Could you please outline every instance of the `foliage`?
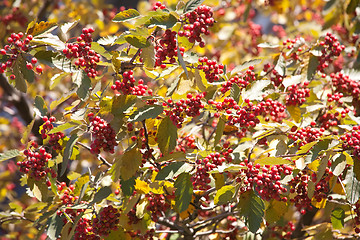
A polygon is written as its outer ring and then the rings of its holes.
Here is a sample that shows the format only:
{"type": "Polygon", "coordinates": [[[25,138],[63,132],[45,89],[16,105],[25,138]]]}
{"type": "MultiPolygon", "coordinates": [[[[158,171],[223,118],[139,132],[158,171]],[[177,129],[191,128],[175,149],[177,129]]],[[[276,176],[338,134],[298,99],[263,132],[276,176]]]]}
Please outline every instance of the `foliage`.
{"type": "Polygon", "coordinates": [[[360,9],[358,0],[310,1],[230,1],[200,0],[153,2],[139,1],[137,9],[116,8],[101,1],[50,1],[42,7],[36,1],[1,2],[0,33],[0,93],[4,99],[0,120],[0,165],[1,239],[175,239],[284,239],[310,237],[317,239],[356,239],[360,233],[360,53],[359,49],[360,9]]]}

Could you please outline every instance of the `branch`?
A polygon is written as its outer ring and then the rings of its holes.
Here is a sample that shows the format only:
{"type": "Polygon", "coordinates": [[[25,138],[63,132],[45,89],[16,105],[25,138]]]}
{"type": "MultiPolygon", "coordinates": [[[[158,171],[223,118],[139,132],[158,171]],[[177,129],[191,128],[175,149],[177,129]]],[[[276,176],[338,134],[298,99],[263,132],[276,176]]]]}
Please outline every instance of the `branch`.
{"type": "MultiPolygon", "coordinates": [[[[111,166],[112,168],[112,164],[109,163],[109,161],[108,163],[106,159],[99,154],[97,156],[98,160],[99,160],[105,165],[110,168],[111,166]]],[[[80,142],[77,142],[75,143],[81,146],[90,151],[91,149],[90,147],[80,142]]]]}

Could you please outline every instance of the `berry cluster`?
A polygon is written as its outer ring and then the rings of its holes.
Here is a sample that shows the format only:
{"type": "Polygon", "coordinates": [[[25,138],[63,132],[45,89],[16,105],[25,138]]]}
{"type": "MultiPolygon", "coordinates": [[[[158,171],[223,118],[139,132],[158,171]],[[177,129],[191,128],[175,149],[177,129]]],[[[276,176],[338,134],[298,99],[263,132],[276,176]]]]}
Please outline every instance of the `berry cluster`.
{"type": "Polygon", "coordinates": [[[239,233],[239,230],[236,225],[237,219],[236,217],[232,216],[228,216],[227,219],[227,225],[226,223],[227,229],[232,230],[231,232],[225,234],[224,239],[235,240],[236,240],[239,233]]]}
{"type": "Polygon", "coordinates": [[[233,85],[234,84],[238,85],[240,89],[247,87],[250,83],[256,80],[256,77],[254,71],[253,72],[254,68],[253,66],[250,66],[248,70],[242,75],[235,75],[235,76],[231,78],[223,84],[222,85],[221,89],[220,89],[223,94],[230,90],[233,85]]]}
{"type": "Polygon", "coordinates": [[[319,61],[319,64],[317,68],[320,72],[324,72],[324,71],[329,65],[329,64],[333,62],[333,57],[338,57],[345,48],[345,46],[340,44],[336,36],[335,36],[331,33],[327,33],[323,41],[320,42],[320,46],[324,47],[321,51],[321,56],[318,57],[319,61]]]}
{"type": "Polygon", "coordinates": [[[261,37],[262,33],[261,34],[262,26],[258,24],[257,24],[252,21],[248,21],[248,33],[251,37],[251,43],[250,43],[248,48],[244,49],[248,52],[255,56],[257,56],[259,53],[260,49],[258,46],[258,39],[261,37]]]}
{"type": "Polygon", "coordinates": [[[154,239],[154,235],[155,231],[154,229],[149,229],[151,230],[147,230],[145,234],[142,234],[140,230],[132,231],[127,231],[127,232],[130,236],[131,237],[135,239],[146,240],[152,240],[154,239]]]}
{"type": "Polygon", "coordinates": [[[114,147],[117,145],[115,137],[116,137],[116,134],[113,128],[103,119],[98,116],[94,116],[94,113],[89,113],[88,116],[90,124],[89,126],[91,131],[92,135],[95,139],[92,143],[90,147],[91,147],[91,153],[95,154],[99,154],[101,149],[102,148],[104,149],[103,150],[107,152],[114,153],[114,147]]]}
{"type": "MultiPolygon", "coordinates": [[[[155,57],[156,57],[155,66],[159,66],[162,68],[166,68],[166,64],[163,64],[163,60],[164,62],[168,57],[171,64],[175,63],[176,61],[175,57],[177,56],[177,47],[178,49],[176,37],[176,32],[171,30],[167,29],[164,34],[161,38],[157,43],[158,43],[155,48],[156,52],[155,57]]],[[[184,55],[183,54],[185,50],[182,46],[179,49],[181,55],[184,55]]]]}
{"type": "Polygon", "coordinates": [[[282,103],[275,100],[273,100],[270,98],[260,102],[257,105],[258,108],[260,108],[261,115],[265,117],[264,121],[269,121],[271,120],[275,122],[281,122],[285,117],[286,119],[287,115],[285,111],[286,108],[282,103]],[[270,117],[267,116],[270,115],[270,117]]]}
{"type": "MultiPolygon", "coordinates": [[[[144,82],[141,78],[138,82],[138,84],[136,87],[135,84],[136,81],[133,75],[133,71],[129,69],[129,71],[123,73],[122,75],[122,79],[120,80],[116,80],[114,85],[111,86],[112,90],[120,91],[125,95],[131,95],[144,96],[146,93],[147,89],[147,85],[144,85],[144,82]]],[[[148,90],[149,94],[151,93],[148,90]]]]}
{"type": "Polygon", "coordinates": [[[162,9],[161,10],[166,8],[167,7],[160,2],[157,2],[153,5],[152,10],[155,11],[158,9],[162,9]]]}
{"type": "Polygon", "coordinates": [[[333,86],[335,87],[335,91],[339,93],[343,93],[345,97],[346,96],[352,96],[357,99],[359,98],[360,92],[360,82],[358,81],[351,80],[348,75],[346,75],[340,72],[336,73],[331,73],[330,75],[332,82],[333,86]]]}
{"type": "Polygon", "coordinates": [[[234,149],[229,149],[221,153],[212,153],[202,159],[197,159],[195,163],[196,163],[196,169],[195,173],[191,176],[191,180],[193,184],[194,189],[202,190],[206,190],[210,188],[209,184],[211,180],[208,172],[217,167],[217,166],[221,166],[224,162],[231,162],[232,158],[231,160],[230,154],[233,150],[234,149]]]}
{"type": "Polygon", "coordinates": [[[236,179],[237,182],[243,183],[243,185],[240,189],[241,192],[244,192],[255,187],[255,189],[259,194],[260,197],[267,201],[274,199],[286,202],[288,198],[280,196],[288,191],[280,182],[282,175],[288,175],[292,174],[292,167],[285,165],[274,165],[272,166],[266,165],[261,168],[260,164],[253,165],[253,163],[246,160],[239,164],[247,168],[242,169],[236,179]]]}
{"type": "Polygon", "coordinates": [[[324,199],[328,198],[327,195],[329,193],[330,189],[329,185],[330,179],[333,175],[333,173],[327,167],[325,173],[315,186],[315,192],[311,200],[308,196],[308,185],[309,181],[316,183],[317,181],[316,173],[312,173],[310,178],[308,173],[304,170],[300,172],[289,182],[290,192],[292,194],[290,200],[294,205],[300,212],[301,214],[305,214],[307,210],[311,210],[314,208],[311,204],[313,198],[316,202],[320,202],[324,199]]]}
{"type": "Polygon", "coordinates": [[[93,232],[99,235],[104,236],[108,236],[110,232],[110,231],[119,229],[118,228],[118,226],[120,214],[118,210],[119,209],[117,209],[110,205],[102,209],[99,213],[97,217],[93,219],[93,232]]]}
{"type": "Polygon", "coordinates": [[[276,87],[278,87],[283,84],[282,83],[285,76],[281,76],[274,68],[274,66],[269,63],[268,63],[264,65],[263,70],[266,73],[270,74],[270,79],[276,87]]]}
{"type": "Polygon", "coordinates": [[[74,240],[100,240],[101,238],[92,231],[94,230],[91,224],[91,220],[86,218],[80,218],[76,226],[74,236],[74,240]]]}
{"type": "Polygon", "coordinates": [[[19,8],[15,7],[11,9],[12,12],[4,16],[0,16],[0,22],[4,23],[5,26],[9,26],[11,23],[12,22],[16,22],[23,27],[25,27],[28,21],[27,19],[21,11],[19,11],[19,8]]]}
{"type": "Polygon", "coordinates": [[[210,60],[206,57],[201,57],[197,60],[199,61],[198,69],[203,71],[205,74],[206,79],[207,79],[210,83],[218,81],[220,79],[219,75],[224,73],[223,68],[224,70],[224,66],[221,64],[216,64],[218,63],[214,60],[210,60]]]}
{"type": "Polygon", "coordinates": [[[174,195],[167,195],[166,197],[162,194],[156,194],[149,192],[149,193],[145,195],[145,196],[149,202],[146,208],[146,210],[151,212],[151,219],[155,222],[157,222],[159,217],[164,215],[162,214],[167,211],[170,207],[170,202],[168,201],[172,198],[174,198],[174,195]]]}
{"type": "MultiPolygon", "coordinates": [[[[0,55],[7,55],[8,58],[6,62],[0,64],[0,73],[4,73],[6,70],[11,71],[11,67],[12,68],[14,63],[18,57],[20,55],[24,52],[28,51],[30,46],[29,44],[33,37],[32,35],[27,35],[23,41],[22,39],[25,35],[21,32],[17,33],[19,34],[13,33],[12,33],[10,37],[8,37],[7,41],[9,44],[4,46],[4,48],[0,50],[0,55]]],[[[33,57],[30,61],[31,62],[27,62],[26,67],[27,69],[32,70],[35,64],[38,62],[37,58],[33,57]]],[[[42,65],[38,65],[35,70],[36,72],[40,74],[43,70],[41,66],[42,65]]],[[[9,76],[11,79],[15,79],[15,75],[13,74],[9,76]]]]}
{"type": "Polygon", "coordinates": [[[354,229],[357,234],[359,234],[360,232],[360,227],[356,227],[357,224],[357,226],[360,225],[360,201],[358,201],[355,205],[353,209],[353,210],[355,213],[354,219],[355,223],[355,227],[354,229]]]}
{"type": "Polygon", "coordinates": [[[304,84],[292,85],[287,88],[288,91],[286,97],[285,96],[286,105],[290,105],[299,106],[303,104],[306,100],[306,98],[310,96],[310,89],[306,87],[309,83],[307,82],[302,83],[304,84]]]}
{"type": "MultiPolygon", "coordinates": [[[[303,146],[308,143],[315,141],[320,138],[323,134],[324,133],[322,133],[324,129],[317,129],[310,126],[308,126],[305,128],[298,128],[295,126],[291,129],[291,133],[287,136],[291,139],[300,147],[303,146]]],[[[311,125],[315,125],[315,122],[311,122],[314,123],[311,125]]]]}
{"type": "Polygon", "coordinates": [[[202,34],[209,35],[210,31],[207,29],[212,26],[214,26],[213,25],[215,21],[213,17],[213,12],[211,7],[203,5],[202,5],[198,7],[193,11],[188,13],[184,15],[182,15],[182,20],[185,24],[186,23],[183,27],[184,31],[179,31],[178,34],[180,37],[184,36],[188,38],[191,43],[199,42],[199,47],[204,47],[205,45],[205,41],[204,43],[200,36],[202,34]]]}
{"type": "Polygon", "coordinates": [[[47,150],[43,147],[39,148],[37,143],[33,142],[32,143],[29,149],[24,150],[24,155],[27,156],[25,160],[21,162],[17,162],[17,165],[20,167],[20,171],[26,174],[38,181],[39,180],[45,177],[47,173],[51,174],[53,178],[56,177],[56,173],[54,170],[47,167],[47,163],[51,158],[52,160],[52,155],[46,151],[47,150]]]}
{"type": "Polygon", "coordinates": [[[94,31],[94,29],[90,27],[90,28],[82,28],[82,34],[77,38],[77,42],[73,43],[68,43],[63,51],[67,59],[75,59],[74,63],[75,65],[83,68],[89,77],[95,78],[99,74],[97,70],[97,64],[100,60],[100,54],[98,54],[93,50],[91,48],[91,44],[93,40],[92,38],[92,34],[94,31]]]}
{"type": "Polygon", "coordinates": [[[200,115],[200,110],[204,108],[204,104],[200,101],[203,97],[204,99],[206,92],[198,94],[194,96],[190,93],[187,94],[187,98],[186,100],[182,99],[177,102],[174,102],[170,99],[166,100],[168,101],[162,104],[165,106],[167,106],[171,107],[171,110],[164,110],[166,114],[167,115],[168,115],[174,124],[175,125],[179,128],[181,128],[185,116],[192,117],[194,117],[200,115]]]}
{"type": "Polygon", "coordinates": [[[291,239],[292,232],[295,230],[295,226],[293,222],[289,221],[285,226],[275,226],[271,227],[271,232],[270,236],[275,239],[291,239]]]}
{"type": "Polygon", "coordinates": [[[353,154],[356,158],[360,159],[360,127],[358,126],[353,126],[352,131],[348,132],[340,137],[340,138],[343,142],[342,146],[344,150],[345,149],[351,149],[353,150],[353,154]]]}
{"type": "Polygon", "coordinates": [[[185,153],[189,150],[192,149],[197,149],[197,146],[195,144],[195,137],[193,136],[184,136],[177,139],[177,145],[175,149],[177,151],[181,151],[185,153]]]}
{"type": "Polygon", "coordinates": [[[51,134],[47,133],[52,129],[53,129],[53,122],[56,121],[55,117],[51,117],[49,118],[45,117],[44,116],[42,120],[46,123],[43,124],[43,127],[40,133],[41,133],[42,139],[46,139],[47,137],[51,138],[49,139],[49,143],[53,148],[55,150],[61,150],[62,148],[62,147],[59,142],[59,140],[65,137],[64,133],[60,132],[53,133],[51,134]]]}

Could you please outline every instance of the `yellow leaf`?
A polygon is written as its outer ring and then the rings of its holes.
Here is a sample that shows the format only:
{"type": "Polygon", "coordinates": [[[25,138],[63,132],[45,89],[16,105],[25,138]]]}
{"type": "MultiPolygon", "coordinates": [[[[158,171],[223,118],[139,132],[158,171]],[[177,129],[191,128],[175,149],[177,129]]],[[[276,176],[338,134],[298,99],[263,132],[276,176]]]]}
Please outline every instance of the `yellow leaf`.
{"type": "Polygon", "coordinates": [[[56,26],[56,23],[54,22],[47,22],[41,21],[43,22],[35,23],[32,27],[27,30],[28,31],[27,34],[35,36],[40,34],[46,31],[55,26],[56,26]]]}
{"type": "Polygon", "coordinates": [[[286,202],[271,200],[269,207],[266,210],[266,220],[270,223],[274,223],[278,221],[281,217],[282,216],[287,212],[288,206],[286,202]]]}
{"type": "Polygon", "coordinates": [[[224,175],[219,173],[216,173],[212,174],[212,175],[215,180],[215,186],[217,190],[221,188],[225,184],[224,175]]]}
{"type": "Polygon", "coordinates": [[[239,129],[235,126],[229,125],[225,125],[223,133],[226,134],[224,135],[235,133],[233,132],[238,132],[239,129]]]}
{"type": "Polygon", "coordinates": [[[312,205],[317,208],[325,208],[327,200],[327,198],[322,199],[319,203],[315,197],[313,197],[312,200],[312,205]]]}
{"type": "Polygon", "coordinates": [[[309,164],[308,163],[308,168],[314,171],[315,172],[317,172],[317,170],[320,164],[319,160],[316,160],[314,161],[309,164]]]}
{"type": "MultiPolygon", "coordinates": [[[[181,219],[185,219],[187,218],[194,212],[195,208],[193,204],[189,204],[188,210],[187,208],[185,211],[184,211],[180,213],[180,217],[181,219]]],[[[194,200],[194,197],[193,198],[194,200]]]]}
{"type": "Polygon", "coordinates": [[[301,118],[301,111],[300,107],[291,105],[289,105],[288,104],[287,109],[289,112],[291,116],[296,122],[300,122],[301,118]]]}
{"type": "Polygon", "coordinates": [[[148,183],[147,183],[144,181],[137,179],[136,178],[135,183],[136,181],[135,188],[139,193],[146,194],[150,191],[150,187],[149,187],[148,183]]]}

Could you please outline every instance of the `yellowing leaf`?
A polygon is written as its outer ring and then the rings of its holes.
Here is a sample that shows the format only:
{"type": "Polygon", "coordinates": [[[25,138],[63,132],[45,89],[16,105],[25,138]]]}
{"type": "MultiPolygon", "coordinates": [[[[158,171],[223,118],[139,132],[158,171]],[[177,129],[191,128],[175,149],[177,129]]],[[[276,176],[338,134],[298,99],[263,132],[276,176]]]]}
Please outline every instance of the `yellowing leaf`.
{"type": "Polygon", "coordinates": [[[265,216],[266,220],[270,223],[274,223],[276,222],[287,212],[288,206],[286,202],[271,200],[270,204],[266,210],[266,214],[265,216]]]}
{"type": "Polygon", "coordinates": [[[27,34],[30,35],[36,36],[47,31],[51,29],[57,25],[55,22],[47,22],[41,21],[43,22],[36,23],[31,27],[27,30],[27,34]]]}
{"type": "Polygon", "coordinates": [[[141,164],[142,156],[138,149],[138,148],[135,147],[130,150],[124,153],[123,155],[116,159],[115,163],[113,165],[110,170],[111,171],[113,180],[115,181],[121,177],[122,180],[127,180],[134,176],[136,172],[141,164]]]}
{"type": "Polygon", "coordinates": [[[289,105],[288,104],[287,109],[289,112],[291,116],[296,122],[300,122],[301,118],[301,109],[297,106],[289,105]]]}
{"type": "Polygon", "coordinates": [[[158,128],[158,131],[156,136],[158,144],[160,149],[163,154],[167,154],[171,152],[175,147],[177,143],[177,128],[173,123],[167,115],[161,122],[158,128]]]}
{"type": "Polygon", "coordinates": [[[316,160],[314,161],[309,164],[308,163],[308,168],[314,171],[315,172],[317,172],[317,170],[320,164],[320,161],[318,160],[316,160]]]}
{"type": "Polygon", "coordinates": [[[327,200],[327,198],[322,199],[319,203],[315,197],[313,197],[311,201],[312,205],[317,208],[325,208],[327,200]]]}
{"type": "Polygon", "coordinates": [[[135,181],[136,183],[135,188],[139,193],[146,194],[151,190],[148,184],[149,183],[147,183],[144,181],[137,179],[135,181]]]}

